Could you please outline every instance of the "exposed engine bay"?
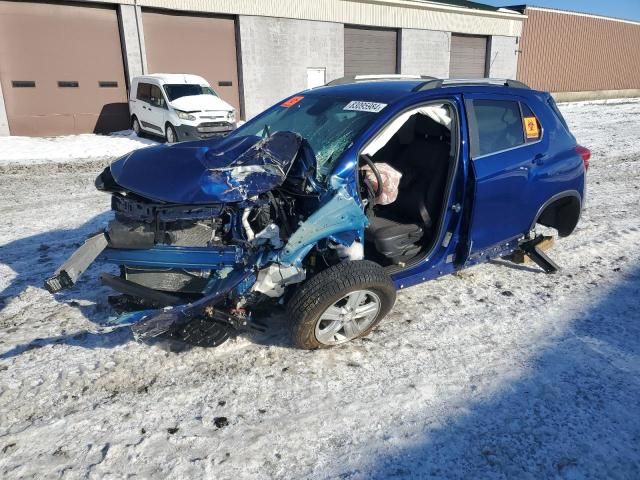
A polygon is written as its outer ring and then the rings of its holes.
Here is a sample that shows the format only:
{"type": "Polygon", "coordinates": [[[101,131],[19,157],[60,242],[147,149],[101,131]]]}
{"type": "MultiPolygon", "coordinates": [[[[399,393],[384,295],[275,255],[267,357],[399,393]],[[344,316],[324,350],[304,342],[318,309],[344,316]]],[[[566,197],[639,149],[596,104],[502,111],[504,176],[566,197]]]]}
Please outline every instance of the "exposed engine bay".
{"type": "Polygon", "coordinates": [[[285,295],[289,287],[345,258],[362,259],[363,235],[366,219],[354,193],[338,181],[333,186],[321,185],[314,174],[315,159],[307,144],[300,136],[290,132],[276,132],[265,138],[244,138],[213,149],[196,148],[198,144],[181,144],[154,152],[152,159],[145,159],[144,151],[124,157],[105,169],[96,180],[96,188],[111,193],[114,216],[103,233],[91,238],[45,284],[52,293],[71,286],[94,259],[119,265],[120,276],[102,273],[101,281],[122,294],[110,299],[112,306],[123,314],[117,323],[130,323],[138,337],[154,337],[174,330],[196,319],[208,319],[208,328],[217,325],[209,338],[214,344],[227,338],[221,331],[261,326],[252,321],[251,313],[258,304],[267,300],[277,301],[285,295]],[[186,149],[200,162],[180,162],[176,149],[186,149]],[[154,169],[152,182],[144,172],[150,168],[154,169]]]}

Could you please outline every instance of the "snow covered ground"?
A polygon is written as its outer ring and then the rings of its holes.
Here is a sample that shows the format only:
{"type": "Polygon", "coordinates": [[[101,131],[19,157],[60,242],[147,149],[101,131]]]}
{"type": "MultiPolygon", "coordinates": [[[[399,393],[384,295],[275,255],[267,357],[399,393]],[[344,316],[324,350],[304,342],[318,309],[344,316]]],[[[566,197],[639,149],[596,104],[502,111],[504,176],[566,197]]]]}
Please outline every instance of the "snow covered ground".
{"type": "Polygon", "coordinates": [[[97,283],[97,268],[90,269],[79,287],[55,299],[41,288],[42,281],[90,233],[104,224],[110,199],[94,190],[95,165],[76,159],[71,170],[5,169],[0,175],[0,470],[1,478],[164,478],[408,478],[640,478],[640,102],[566,104],[561,107],[580,142],[592,149],[588,205],[576,234],[559,242],[550,253],[565,269],[551,277],[531,268],[497,261],[403,291],[392,313],[369,338],[330,350],[309,352],[290,349],[280,313],[274,313],[272,333],[238,338],[216,349],[174,352],[132,341],[127,329],[107,332],[99,325],[109,317],[105,289],[97,283]]]}
{"type": "Polygon", "coordinates": [[[150,137],[141,138],[136,135],[132,131],[128,130],[107,135],[86,134],[66,136],[39,138],[14,136],[6,137],[0,137],[0,166],[9,166],[60,163],[66,163],[85,162],[89,159],[112,159],[123,155],[133,150],[158,143],[158,139],[150,137]]]}

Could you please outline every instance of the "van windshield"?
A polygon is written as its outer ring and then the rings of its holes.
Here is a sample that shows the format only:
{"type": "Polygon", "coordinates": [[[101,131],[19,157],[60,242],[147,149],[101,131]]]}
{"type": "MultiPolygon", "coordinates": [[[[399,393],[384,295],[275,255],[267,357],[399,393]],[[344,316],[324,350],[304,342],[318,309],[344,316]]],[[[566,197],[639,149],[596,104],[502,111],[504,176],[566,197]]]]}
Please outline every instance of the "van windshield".
{"type": "Polygon", "coordinates": [[[316,158],[317,170],[316,174],[319,180],[323,180],[331,171],[336,161],[355,138],[375,117],[385,105],[371,102],[353,101],[349,98],[340,98],[308,94],[304,96],[295,96],[283,103],[273,107],[258,118],[250,120],[230,135],[238,138],[251,135],[260,136],[267,136],[277,131],[290,131],[301,135],[310,144],[316,158]]]}
{"type": "Polygon", "coordinates": [[[165,84],[164,87],[165,92],[170,102],[182,97],[200,95],[212,95],[217,96],[211,87],[194,84],[165,84]]]}

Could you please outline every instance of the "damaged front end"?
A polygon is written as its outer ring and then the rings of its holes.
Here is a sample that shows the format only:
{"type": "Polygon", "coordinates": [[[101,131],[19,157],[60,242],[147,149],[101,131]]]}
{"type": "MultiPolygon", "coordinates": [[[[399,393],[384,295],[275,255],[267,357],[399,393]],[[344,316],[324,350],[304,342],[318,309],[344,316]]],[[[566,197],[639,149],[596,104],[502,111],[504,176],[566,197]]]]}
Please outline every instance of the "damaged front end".
{"type": "Polygon", "coordinates": [[[359,200],[346,180],[338,179],[324,183],[317,181],[315,157],[307,142],[292,132],[276,132],[266,138],[248,137],[153,147],[136,151],[116,161],[97,177],[96,188],[111,193],[114,216],[104,231],[89,238],[44,284],[53,293],[72,286],[95,260],[119,265],[121,275],[101,274],[101,282],[119,292],[120,296],[110,298],[111,305],[122,314],[114,323],[131,326],[137,338],[149,338],[167,334],[192,343],[211,346],[223,343],[232,332],[252,328],[265,328],[252,315],[260,303],[282,301],[290,287],[339,260],[341,255],[361,255],[366,218],[359,200]]]}

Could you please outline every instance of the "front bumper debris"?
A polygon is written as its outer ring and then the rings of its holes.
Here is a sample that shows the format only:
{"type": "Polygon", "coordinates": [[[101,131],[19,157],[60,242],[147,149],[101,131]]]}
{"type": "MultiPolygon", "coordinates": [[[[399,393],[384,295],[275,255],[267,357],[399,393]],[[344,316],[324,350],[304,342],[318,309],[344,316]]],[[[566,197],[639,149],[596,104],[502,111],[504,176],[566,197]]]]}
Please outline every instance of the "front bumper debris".
{"type": "Polygon", "coordinates": [[[45,281],[45,288],[51,293],[55,293],[67,288],[72,287],[83,273],[108,246],[108,240],[104,232],[88,238],[83,245],[79,248],[55,271],[54,275],[45,281]]]}

